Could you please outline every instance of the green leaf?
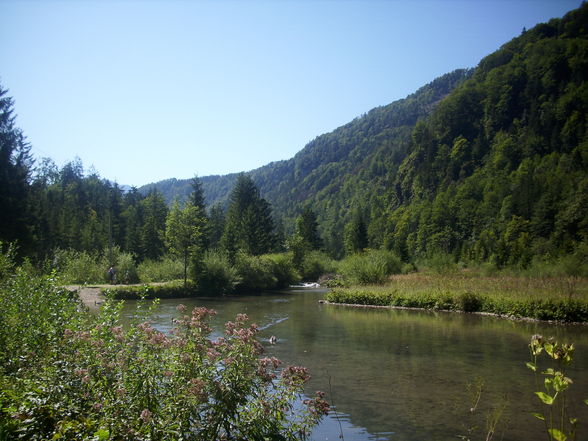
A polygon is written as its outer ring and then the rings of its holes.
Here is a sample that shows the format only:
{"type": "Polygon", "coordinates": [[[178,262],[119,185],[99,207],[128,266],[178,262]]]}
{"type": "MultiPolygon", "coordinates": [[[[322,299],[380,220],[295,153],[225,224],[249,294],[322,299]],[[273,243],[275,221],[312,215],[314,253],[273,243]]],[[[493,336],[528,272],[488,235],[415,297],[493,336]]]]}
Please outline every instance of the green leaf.
{"type": "Polygon", "coordinates": [[[565,441],[567,440],[567,436],[562,432],[559,430],[555,428],[549,428],[548,431],[552,438],[557,441],[565,441]]]}
{"type": "Polygon", "coordinates": [[[109,431],[105,429],[98,429],[94,434],[94,438],[95,436],[97,440],[102,441],[107,441],[109,438],[109,431]]]}
{"type": "Polygon", "coordinates": [[[533,416],[540,420],[545,421],[545,417],[541,414],[537,413],[532,413],[533,416]]]}
{"type": "Polygon", "coordinates": [[[536,365],[534,363],[528,362],[527,361],[526,365],[528,368],[535,372],[537,369],[536,365]]]}
{"type": "Polygon", "coordinates": [[[542,402],[548,405],[552,405],[554,401],[554,397],[551,396],[543,392],[535,392],[536,395],[540,398],[542,402]]]}
{"type": "Polygon", "coordinates": [[[587,406],[588,404],[588,399],[585,399],[584,402],[587,406]]]}

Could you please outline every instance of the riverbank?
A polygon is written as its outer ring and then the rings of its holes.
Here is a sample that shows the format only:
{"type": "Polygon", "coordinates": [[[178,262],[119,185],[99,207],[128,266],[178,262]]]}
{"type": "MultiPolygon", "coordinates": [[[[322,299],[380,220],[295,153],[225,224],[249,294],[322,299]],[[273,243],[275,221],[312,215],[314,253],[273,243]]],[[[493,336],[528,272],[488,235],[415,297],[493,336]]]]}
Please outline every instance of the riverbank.
{"type": "Polygon", "coordinates": [[[395,307],[483,313],[512,318],[521,318],[565,322],[588,322],[588,280],[579,278],[539,278],[535,279],[511,277],[475,277],[460,273],[449,275],[415,274],[393,276],[385,286],[358,286],[346,288],[336,288],[327,294],[326,301],[330,303],[365,306],[395,307]]]}

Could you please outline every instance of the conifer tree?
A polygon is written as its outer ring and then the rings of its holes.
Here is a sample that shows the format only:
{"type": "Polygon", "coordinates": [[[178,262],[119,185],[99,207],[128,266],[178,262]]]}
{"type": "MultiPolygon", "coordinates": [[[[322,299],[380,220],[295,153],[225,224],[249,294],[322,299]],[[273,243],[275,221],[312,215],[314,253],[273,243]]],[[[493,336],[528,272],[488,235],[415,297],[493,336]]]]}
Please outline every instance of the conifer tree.
{"type": "Polygon", "coordinates": [[[30,233],[28,226],[30,222],[30,215],[27,203],[29,192],[29,180],[33,161],[30,154],[30,146],[21,130],[14,126],[15,116],[13,112],[13,100],[6,95],[7,91],[0,86],[0,240],[9,242],[19,240],[21,245],[28,245],[30,233]]]}
{"type": "Polygon", "coordinates": [[[230,196],[230,203],[226,218],[224,233],[221,239],[221,246],[228,252],[230,256],[234,256],[235,252],[240,250],[253,255],[261,255],[272,250],[274,243],[274,228],[270,204],[264,199],[260,197],[258,188],[249,176],[242,174],[238,177],[230,196]]]}

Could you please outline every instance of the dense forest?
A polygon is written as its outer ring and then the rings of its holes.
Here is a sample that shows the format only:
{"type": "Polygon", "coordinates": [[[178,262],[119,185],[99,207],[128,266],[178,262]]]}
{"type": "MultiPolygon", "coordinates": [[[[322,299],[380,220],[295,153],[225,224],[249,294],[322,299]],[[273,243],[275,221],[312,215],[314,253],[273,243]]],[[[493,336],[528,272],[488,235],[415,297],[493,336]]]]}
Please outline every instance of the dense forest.
{"type": "Polygon", "coordinates": [[[367,248],[392,250],[406,262],[440,253],[462,262],[489,262],[498,267],[511,266],[526,267],[535,259],[548,260],[574,254],[582,258],[588,254],[588,111],[588,5],[526,31],[482,60],[475,69],[459,70],[440,77],[406,98],[373,110],[330,133],[317,137],[290,160],[272,163],[243,175],[211,176],[186,180],[171,179],[129,191],[99,177],[98,173],[86,173],[78,159],[59,169],[48,158],[34,164],[25,135],[14,125],[14,104],[5,89],[0,89],[0,241],[18,241],[21,254],[41,260],[51,257],[56,248],[100,252],[112,245],[140,260],[157,259],[177,248],[169,237],[170,218],[179,219],[177,212],[196,207],[198,246],[203,249],[223,248],[230,256],[240,251],[255,255],[288,249],[295,251],[302,220],[311,218],[316,229],[305,240],[337,259],[367,248]]]}

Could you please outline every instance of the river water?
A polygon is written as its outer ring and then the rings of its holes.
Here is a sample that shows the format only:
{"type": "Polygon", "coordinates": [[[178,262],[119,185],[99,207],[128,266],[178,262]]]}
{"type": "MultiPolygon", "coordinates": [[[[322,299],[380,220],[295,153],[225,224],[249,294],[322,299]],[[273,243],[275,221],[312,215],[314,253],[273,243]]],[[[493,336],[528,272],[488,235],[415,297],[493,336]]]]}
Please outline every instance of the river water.
{"type": "MultiPolygon", "coordinates": [[[[588,325],[557,325],[535,322],[521,322],[470,314],[399,310],[356,308],[319,304],[324,295],[322,290],[289,290],[279,292],[218,298],[163,300],[154,320],[154,326],[165,332],[173,327],[172,318],[179,316],[176,307],[180,302],[188,307],[205,306],[219,312],[213,323],[219,336],[225,322],[234,318],[237,313],[246,313],[261,329],[259,337],[266,347],[266,355],[279,357],[285,365],[294,364],[309,367],[312,377],[306,392],[325,391],[328,400],[335,409],[313,433],[311,439],[356,441],[371,440],[413,441],[428,440],[486,439],[488,422],[500,413],[493,440],[520,441],[547,439],[540,421],[530,414],[543,411],[533,391],[537,390],[533,374],[524,364],[531,359],[527,346],[532,334],[540,334],[567,342],[574,342],[577,349],[572,367],[567,374],[573,379],[572,414],[581,420],[577,440],[588,439],[588,407],[581,401],[588,397],[588,325]],[[271,336],[278,338],[275,345],[268,344],[271,336]]],[[[132,316],[133,302],[126,302],[124,314],[132,316]]]]}

